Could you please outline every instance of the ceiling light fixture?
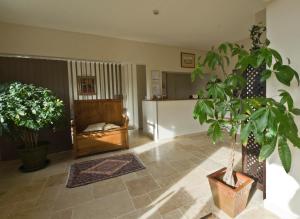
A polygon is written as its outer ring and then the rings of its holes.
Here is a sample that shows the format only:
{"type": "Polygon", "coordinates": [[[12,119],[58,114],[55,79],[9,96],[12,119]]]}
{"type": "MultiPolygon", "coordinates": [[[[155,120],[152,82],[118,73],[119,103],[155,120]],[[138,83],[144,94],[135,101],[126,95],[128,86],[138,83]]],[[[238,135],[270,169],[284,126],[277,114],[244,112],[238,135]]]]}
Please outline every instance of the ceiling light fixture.
{"type": "Polygon", "coordinates": [[[154,9],[153,12],[154,15],[158,15],[159,14],[159,10],[158,9],[154,9]]]}

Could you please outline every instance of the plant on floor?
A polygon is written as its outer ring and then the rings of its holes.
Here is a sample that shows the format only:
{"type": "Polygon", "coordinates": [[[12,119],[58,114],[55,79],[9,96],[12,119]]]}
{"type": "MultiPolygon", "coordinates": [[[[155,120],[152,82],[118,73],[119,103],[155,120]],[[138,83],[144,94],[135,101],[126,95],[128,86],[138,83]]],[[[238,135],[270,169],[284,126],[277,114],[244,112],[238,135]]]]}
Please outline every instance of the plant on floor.
{"type": "Polygon", "coordinates": [[[41,146],[38,140],[38,134],[41,129],[51,126],[60,119],[63,113],[63,102],[58,98],[49,90],[45,88],[35,86],[31,84],[23,84],[19,82],[16,82],[0,86],[0,134],[4,134],[17,142],[21,142],[22,146],[21,151],[34,151],[41,146]]]}
{"type": "Polygon", "coordinates": [[[294,78],[299,85],[299,75],[290,65],[290,59],[285,65],[280,53],[270,47],[270,40],[262,40],[261,37],[267,28],[261,25],[254,25],[250,31],[250,35],[252,42],[252,47],[249,51],[239,44],[225,42],[207,52],[203,60],[200,56],[196,67],[192,74],[192,81],[197,77],[201,78],[207,69],[212,72],[222,72],[222,74],[212,76],[204,90],[199,91],[199,99],[195,106],[193,115],[201,124],[205,123],[209,124],[208,134],[214,143],[221,139],[223,135],[223,130],[227,130],[232,138],[232,152],[223,181],[230,186],[235,186],[235,180],[233,176],[234,156],[235,147],[240,143],[246,145],[250,134],[252,133],[256,141],[261,147],[259,156],[259,160],[262,161],[269,157],[277,147],[281,161],[286,172],[290,171],[292,158],[289,143],[300,149],[300,139],[298,135],[298,130],[294,120],[294,116],[300,115],[300,109],[294,107],[294,102],[292,96],[285,90],[278,90],[279,102],[277,99],[264,97],[241,98],[242,91],[246,88],[246,81],[242,73],[250,66],[254,68],[263,67],[265,68],[261,75],[261,83],[263,83],[273,75],[281,83],[286,86],[290,86],[294,78]],[[234,64],[234,70],[227,72],[228,66],[234,64]],[[240,138],[237,137],[240,131],[240,138]]]}

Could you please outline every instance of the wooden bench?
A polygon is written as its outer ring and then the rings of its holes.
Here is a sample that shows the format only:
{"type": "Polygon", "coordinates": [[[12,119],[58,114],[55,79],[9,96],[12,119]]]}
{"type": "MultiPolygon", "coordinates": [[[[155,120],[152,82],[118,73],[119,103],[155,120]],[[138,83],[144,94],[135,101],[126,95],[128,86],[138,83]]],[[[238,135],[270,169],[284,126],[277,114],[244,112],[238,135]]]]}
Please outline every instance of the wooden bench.
{"type": "Polygon", "coordinates": [[[76,157],[78,157],[97,153],[102,152],[115,150],[129,148],[128,141],[128,117],[123,114],[123,107],[122,100],[108,100],[74,100],[74,110],[73,133],[74,149],[76,157]],[[83,132],[84,129],[89,125],[101,122],[110,123],[120,126],[120,128],[103,131],[83,132]]]}

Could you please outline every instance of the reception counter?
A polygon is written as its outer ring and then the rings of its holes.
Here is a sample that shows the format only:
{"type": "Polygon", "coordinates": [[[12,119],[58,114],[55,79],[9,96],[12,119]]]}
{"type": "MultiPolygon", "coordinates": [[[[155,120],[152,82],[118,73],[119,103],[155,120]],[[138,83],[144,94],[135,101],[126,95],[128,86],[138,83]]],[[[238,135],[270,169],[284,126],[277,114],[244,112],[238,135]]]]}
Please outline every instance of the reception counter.
{"type": "Polygon", "coordinates": [[[158,140],[163,139],[172,138],[176,136],[191,134],[200,132],[207,131],[207,125],[200,125],[198,121],[193,119],[193,111],[197,100],[191,99],[187,100],[169,100],[149,101],[147,100],[143,101],[143,131],[153,137],[154,140],[158,140]]]}

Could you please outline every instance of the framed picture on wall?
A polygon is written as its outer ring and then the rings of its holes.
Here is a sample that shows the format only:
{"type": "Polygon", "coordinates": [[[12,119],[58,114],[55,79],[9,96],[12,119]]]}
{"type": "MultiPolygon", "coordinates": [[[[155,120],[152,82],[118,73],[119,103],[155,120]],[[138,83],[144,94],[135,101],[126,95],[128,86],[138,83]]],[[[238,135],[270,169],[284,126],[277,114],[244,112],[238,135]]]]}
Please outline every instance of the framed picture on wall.
{"type": "Polygon", "coordinates": [[[96,95],[96,77],[94,76],[77,76],[77,80],[78,90],[79,95],[96,95]]]}
{"type": "Polygon", "coordinates": [[[187,53],[181,52],[181,67],[184,68],[195,68],[195,54],[189,53],[187,53]]]}

